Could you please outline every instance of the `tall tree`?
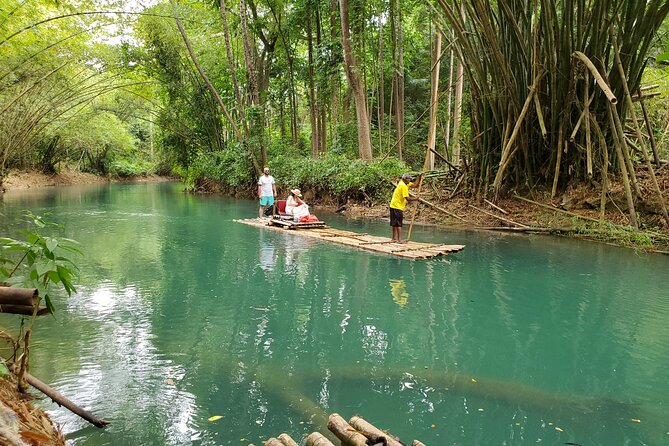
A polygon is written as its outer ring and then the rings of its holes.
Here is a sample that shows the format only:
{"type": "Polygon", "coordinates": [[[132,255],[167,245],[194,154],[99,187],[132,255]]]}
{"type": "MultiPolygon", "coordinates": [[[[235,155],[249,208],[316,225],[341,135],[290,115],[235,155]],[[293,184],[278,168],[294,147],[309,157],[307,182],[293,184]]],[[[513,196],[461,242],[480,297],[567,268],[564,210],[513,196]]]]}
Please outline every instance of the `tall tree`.
{"type": "Polygon", "coordinates": [[[362,77],[360,64],[355,54],[353,53],[351,31],[349,25],[349,7],[348,0],[339,0],[340,6],[340,14],[342,34],[342,43],[344,58],[346,75],[349,83],[349,86],[353,93],[356,109],[359,155],[364,160],[372,160],[372,154],[370,126],[367,108],[367,96],[362,77]]]}

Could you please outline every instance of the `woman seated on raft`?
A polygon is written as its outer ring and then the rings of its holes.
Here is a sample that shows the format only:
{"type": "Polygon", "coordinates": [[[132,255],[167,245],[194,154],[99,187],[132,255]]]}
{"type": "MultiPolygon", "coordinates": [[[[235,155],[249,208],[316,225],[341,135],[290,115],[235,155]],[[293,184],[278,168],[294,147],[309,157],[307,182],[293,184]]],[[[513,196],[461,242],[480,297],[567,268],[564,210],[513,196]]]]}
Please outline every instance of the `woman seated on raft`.
{"type": "Polygon", "coordinates": [[[301,217],[309,215],[309,207],[305,202],[301,200],[302,195],[300,189],[292,189],[286,201],[285,213],[290,215],[297,219],[301,217]]]}

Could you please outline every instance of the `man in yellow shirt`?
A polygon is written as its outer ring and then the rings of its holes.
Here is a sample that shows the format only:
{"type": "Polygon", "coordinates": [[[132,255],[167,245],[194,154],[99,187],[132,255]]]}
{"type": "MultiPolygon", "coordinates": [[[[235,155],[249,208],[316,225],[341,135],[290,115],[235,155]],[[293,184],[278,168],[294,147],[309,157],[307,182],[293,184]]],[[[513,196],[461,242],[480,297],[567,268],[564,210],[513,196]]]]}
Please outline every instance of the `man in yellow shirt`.
{"type": "Polygon", "coordinates": [[[406,243],[406,241],[402,241],[401,236],[403,221],[403,211],[408,201],[417,201],[419,198],[409,195],[409,187],[418,187],[422,179],[422,176],[420,176],[417,183],[415,184],[410,181],[411,177],[409,173],[404,173],[394,190],[390,204],[390,225],[392,229],[392,242],[402,243],[406,243]]]}

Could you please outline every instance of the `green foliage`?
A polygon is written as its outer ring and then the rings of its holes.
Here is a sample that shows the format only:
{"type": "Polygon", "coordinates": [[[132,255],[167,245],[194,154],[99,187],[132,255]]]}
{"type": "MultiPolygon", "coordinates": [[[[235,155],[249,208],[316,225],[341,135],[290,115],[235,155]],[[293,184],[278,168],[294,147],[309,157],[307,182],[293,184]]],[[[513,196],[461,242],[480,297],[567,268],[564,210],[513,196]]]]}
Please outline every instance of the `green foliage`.
{"type": "Polygon", "coordinates": [[[326,195],[339,197],[341,199],[351,198],[375,201],[387,200],[389,191],[392,187],[391,180],[396,180],[407,168],[405,164],[393,158],[389,158],[383,161],[366,162],[356,159],[352,159],[339,155],[329,155],[322,158],[299,158],[284,156],[277,157],[268,163],[280,187],[286,190],[297,187],[304,191],[311,190],[318,196],[326,195]]]}
{"type": "Polygon", "coordinates": [[[81,254],[74,240],[47,235],[50,229],[60,228],[60,226],[28,211],[24,211],[22,221],[35,229],[31,230],[19,230],[24,237],[24,241],[10,238],[0,238],[0,281],[11,286],[16,286],[39,289],[39,295],[44,297],[47,307],[55,312],[50,297],[51,289],[57,286],[65,291],[69,296],[76,291],[73,282],[74,275],[77,270],[77,266],[68,256],[72,254],[81,254]]]}

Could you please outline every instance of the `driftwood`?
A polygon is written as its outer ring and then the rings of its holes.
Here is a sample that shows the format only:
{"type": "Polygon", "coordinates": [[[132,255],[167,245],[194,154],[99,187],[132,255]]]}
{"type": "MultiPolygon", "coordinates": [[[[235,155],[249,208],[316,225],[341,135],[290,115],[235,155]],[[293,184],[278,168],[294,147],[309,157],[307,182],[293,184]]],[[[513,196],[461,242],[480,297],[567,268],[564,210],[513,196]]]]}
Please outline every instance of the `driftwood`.
{"type": "Polygon", "coordinates": [[[299,446],[298,443],[293,440],[288,434],[284,433],[282,433],[278,438],[282,446],[299,446]]]}
{"type": "Polygon", "coordinates": [[[313,432],[313,433],[309,435],[306,439],[305,446],[334,446],[334,444],[329,440],[321,434],[317,432],[313,432]]]}
{"type": "MultiPolygon", "coordinates": [[[[99,418],[77,405],[57,391],[33,376],[29,373],[25,373],[25,378],[28,383],[43,393],[60,406],[64,407],[85,420],[98,427],[103,427],[109,424],[108,421],[99,418]]],[[[18,367],[14,364],[10,363],[6,363],[7,367],[12,373],[16,374],[20,373],[18,367]]]]}
{"type": "Polygon", "coordinates": [[[348,446],[367,446],[367,437],[366,437],[357,431],[351,426],[337,413],[333,413],[329,417],[327,425],[328,429],[339,438],[342,442],[348,446]]]}
{"type": "Polygon", "coordinates": [[[359,416],[354,416],[349,421],[350,425],[370,439],[370,444],[382,443],[384,438],[386,446],[405,446],[399,439],[377,428],[359,416]]]}

